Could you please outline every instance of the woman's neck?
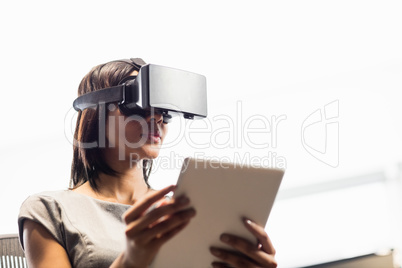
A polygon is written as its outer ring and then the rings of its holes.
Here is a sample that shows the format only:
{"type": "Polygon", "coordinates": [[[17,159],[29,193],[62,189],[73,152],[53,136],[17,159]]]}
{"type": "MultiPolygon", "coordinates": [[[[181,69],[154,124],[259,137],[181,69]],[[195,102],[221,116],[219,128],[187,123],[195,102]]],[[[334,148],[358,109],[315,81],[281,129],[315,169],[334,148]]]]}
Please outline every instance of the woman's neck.
{"type": "Polygon", "coordinates": [[[117,175],[108,175],[101,173],[96,181],[97,189],[93,190],[88,181],[81,186],[76,188],[74,191],[87,195],[97,199],[112,202],[132,205],[135,201],[141,199],[150,190],[144,179],[142,167],[139,165],[126,170],[118,170],[119,174],[117,175]]]}

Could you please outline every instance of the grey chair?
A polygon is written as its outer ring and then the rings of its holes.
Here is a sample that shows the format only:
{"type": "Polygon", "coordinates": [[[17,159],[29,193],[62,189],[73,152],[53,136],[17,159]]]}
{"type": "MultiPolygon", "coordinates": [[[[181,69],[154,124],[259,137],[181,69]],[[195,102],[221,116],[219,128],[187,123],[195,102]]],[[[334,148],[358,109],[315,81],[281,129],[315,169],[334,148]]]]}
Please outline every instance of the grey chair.
{"type": "Polygon", "coordinates": [[[0,268],[26,268],[27,266],[25,257],[24,252],[21,247],[19,241],[18,234],[7,234],[3,235],[0,235],[0,268]]]}

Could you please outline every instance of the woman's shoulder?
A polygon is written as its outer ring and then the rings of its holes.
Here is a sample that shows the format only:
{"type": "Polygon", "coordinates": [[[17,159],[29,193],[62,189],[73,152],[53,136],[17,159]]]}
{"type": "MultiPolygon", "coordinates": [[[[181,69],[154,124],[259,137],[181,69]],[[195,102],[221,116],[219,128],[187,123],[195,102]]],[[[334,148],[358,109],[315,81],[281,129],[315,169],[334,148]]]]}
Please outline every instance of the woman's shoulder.
{"type": "Polygon", "coordinates": [[[49,191],[45,191],[33,194],[28,196],[23,203],[23,205],[39,202],[46,204],[47,203],[61,202],[65,200],[68,200],[72,198],[72,192],[73,191],[65,189],[67,190],[49,191]]]}
{"type": "Polygon", "coordinates": [[[58,191],[46,191],[37,193],[30,195],[25,199],[21,205],[19,213],[19,220],[30,219],[39,219],[43,218],[54,219],[60,219],[61,215],[60,216],[61,212],[65,206],[71,203],[75,203],[75,199],[73,198],[70,190],[60,190],[58,191]]]}
{"type": "Polygon", "coordinates": [[[25,200],[21,205],[18,217],[18,221],[20,241],[23,248],[24,246],[22,237],[23,231],[23,227],[25,220],[30,220],[41,224],[44,228],[48,230],[51,235],[55,238],[57,242],[64,246],[64,243],[62,238],[63,236],[58,226],[61,221],[62,223],[61,207],[60,203],[64,203],[61,200],[65,199],[65,194],[69,195],[67,190],[61,190],[59,191],[50,191],[42,192],[30,195],[25,200]]]}
{"type": "Polygon", "coordinates": [[[30,215],[34,213],[46,215],[50,213],[60,217],[62,213],[68,212],[72,213],[81,209],[88,209],[92,207],[97,205],[95,200],[85,195],[77,193],[69,189],[64,190],[50,191],[46,191],[33,194],[27,197],[20,207],[20,217],[30,215]]]}

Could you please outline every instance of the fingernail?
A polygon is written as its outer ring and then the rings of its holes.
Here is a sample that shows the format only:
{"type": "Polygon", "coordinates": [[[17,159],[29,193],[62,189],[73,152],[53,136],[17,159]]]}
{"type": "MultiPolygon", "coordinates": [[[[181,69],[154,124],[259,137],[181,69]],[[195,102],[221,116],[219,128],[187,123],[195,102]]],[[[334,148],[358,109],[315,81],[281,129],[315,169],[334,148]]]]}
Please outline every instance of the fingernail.
{"type": "Polygon", "coordinates": [[[222,236],[221,234],[221,239],[222,241],[227,243],[230,242],[231,239],[230,236],[223,234],[222,236]]]}
{"type": "Polygon", "coordinates": [[[250,220],[246,218],[244,218],[244,222],[249,225],[253,225],[254,223],[250,220]]]}
{"type": "Polygon", "coordinates": [[[216,256],[221,256],[222,254],[223,253],[219,250],[215,248],[210,248],[211,253],[216,256]]]}
{"type": "Polygon", "coordinates": [[[196,211],[192,208],[188,210],[187,211],[186,213],[188,217],[193,217],[196,213],[196,211]]]}

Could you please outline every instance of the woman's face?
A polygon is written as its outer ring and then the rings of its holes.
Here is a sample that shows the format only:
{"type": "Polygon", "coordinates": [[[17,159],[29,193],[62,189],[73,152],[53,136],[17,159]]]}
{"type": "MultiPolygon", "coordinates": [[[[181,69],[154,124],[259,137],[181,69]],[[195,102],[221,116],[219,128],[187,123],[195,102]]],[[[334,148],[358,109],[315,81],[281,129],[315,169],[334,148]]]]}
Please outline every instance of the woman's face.
{"type": "MultiPolygon", "coordinates": [[[[128,160],[132,163],[141,159],[153,159],[157,157],[167,132],[167,124],[163,124],[163,116],[158,113],[151,113],[148,115],[143,117],[138,115],[126,116],[113,104],[109,104],[108,109],[105,130],[108,154],[109,153],[113,154],[113,159],[117,156],[119,160],[128,160]]],[[[138,73],[134,73],[131,75],[135,75],[138,73]]]]}
{"type": "Polygon", "coordinates": [[[129,116],[122,114],[118,108],[114,109],[112,107],[108,113],[108,116],[106,122],[106,136],[107,146],[109,150],[119,150],[114,154],[118,153],[119,160],[124,160],[128,158],[129,160],[152,159],[156,158],[159,154],[160,148],[166,135],[168,125],[163,123],[163,116],[157,113],[142,117],[137,115],[129,116]]]}

